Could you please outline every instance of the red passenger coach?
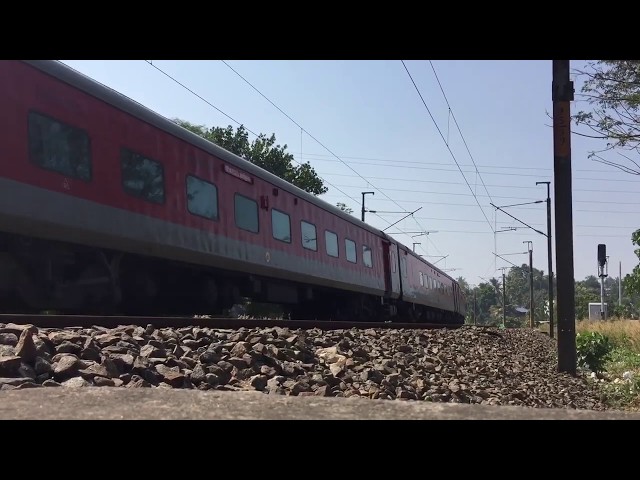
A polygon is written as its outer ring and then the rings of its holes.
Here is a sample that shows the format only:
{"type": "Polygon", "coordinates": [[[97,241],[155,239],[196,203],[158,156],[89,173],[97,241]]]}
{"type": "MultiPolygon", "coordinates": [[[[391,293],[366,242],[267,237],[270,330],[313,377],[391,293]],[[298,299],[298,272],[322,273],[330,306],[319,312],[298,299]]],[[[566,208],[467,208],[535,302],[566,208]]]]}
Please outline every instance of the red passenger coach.
{"type": "Polygon", "coordinates": [[[0,297],[5,308],[28,310],[151,312],[183,311],[213,313],[246,299],[283,304],[298,318],[389,319],[401,312],[419,310],[434,321],[460,322],[464,314],[449,302],[455,282],[439,271],[445,290],[441,296],[415,293],[413,282],[403,286],[397,242],[383,233],[239,157],[207,141],[137,103],[56,61],[1,61],[0,66],[0,206],[0,297]]]}

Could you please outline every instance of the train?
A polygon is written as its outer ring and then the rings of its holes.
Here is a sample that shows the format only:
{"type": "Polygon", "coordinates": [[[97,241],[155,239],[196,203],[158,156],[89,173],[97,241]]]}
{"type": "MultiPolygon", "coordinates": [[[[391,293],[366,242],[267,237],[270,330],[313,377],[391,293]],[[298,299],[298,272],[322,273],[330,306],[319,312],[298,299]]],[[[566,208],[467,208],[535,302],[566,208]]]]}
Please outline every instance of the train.
{"type": "Polygon", "coordinates": [[[296,319],[408,321],[457,325],[464,323],[466,300],[458,282],[389,235],[209,141],[57,60],[32,61],[0,60],[0,308],[4,311],[34,312],[47,311],[109,314],[187,311],[213,314],[223,312],[246,300],[281,305],[296,319]]]}

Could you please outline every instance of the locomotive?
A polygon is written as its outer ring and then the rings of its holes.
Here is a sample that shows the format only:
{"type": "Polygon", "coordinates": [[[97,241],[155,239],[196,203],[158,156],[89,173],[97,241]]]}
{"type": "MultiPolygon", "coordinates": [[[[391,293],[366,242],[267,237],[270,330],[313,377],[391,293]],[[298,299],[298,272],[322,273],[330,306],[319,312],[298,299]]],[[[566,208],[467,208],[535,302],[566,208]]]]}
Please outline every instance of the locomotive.
{"type": "Polygon", "coordinates": [[[0,230],[0,309],[29,312],[47,310],[89,313],[143,313],[187,310],[191,313],[217,313],[245,300],[285,305],[294,318],[393,320],[463,324],[466,302],[458,282],[390,236],[234,154],[206,140],[136,102],[57,61],[0,61],[0,230]]]}

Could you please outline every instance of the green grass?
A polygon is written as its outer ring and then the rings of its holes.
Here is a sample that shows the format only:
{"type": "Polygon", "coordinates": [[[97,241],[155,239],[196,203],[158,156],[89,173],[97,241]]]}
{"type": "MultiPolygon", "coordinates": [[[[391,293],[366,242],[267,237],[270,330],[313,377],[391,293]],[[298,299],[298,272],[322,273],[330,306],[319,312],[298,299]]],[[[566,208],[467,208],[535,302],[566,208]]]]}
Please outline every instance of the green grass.
{"type": "Polygon", "coordinates": [[[609,406],[613,408],[624,410],[640,411],[640,321],[634,320],[608,320],[606,321],[582,321],[576,323],[576,334],[585,334],[594,332],[607,337],[612,349],[603,365],[604,372],[599,376],[598,384],[602,391],[609,406]],[[626,372],[631,378],[623,378],[626,372]]]}

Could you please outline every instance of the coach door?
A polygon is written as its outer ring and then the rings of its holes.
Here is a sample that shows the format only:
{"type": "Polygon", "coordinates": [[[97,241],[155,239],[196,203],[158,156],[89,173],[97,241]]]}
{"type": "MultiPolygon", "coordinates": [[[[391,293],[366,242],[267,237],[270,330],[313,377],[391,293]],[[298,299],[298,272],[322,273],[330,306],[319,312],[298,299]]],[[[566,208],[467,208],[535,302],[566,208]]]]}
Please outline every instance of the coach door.
{"type": "Polygon", "coordinates": [[[452,286],[454,305],[454,310],[455,312],[459,312],[459,304],[458,289],[458,285],[455,283],[453,283],[452,286]]]}
{"type": "Polygon", "coordinates": [[[385,295],[391,295],[393,288],[392,283],[391,268],[391,264],[394,260],[391,254],[390,249],[390,242],[386,241],[382,242],[384,265],[384,281],[385,285],[384,287],[385,291],[385,295]]]}

